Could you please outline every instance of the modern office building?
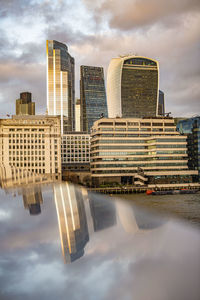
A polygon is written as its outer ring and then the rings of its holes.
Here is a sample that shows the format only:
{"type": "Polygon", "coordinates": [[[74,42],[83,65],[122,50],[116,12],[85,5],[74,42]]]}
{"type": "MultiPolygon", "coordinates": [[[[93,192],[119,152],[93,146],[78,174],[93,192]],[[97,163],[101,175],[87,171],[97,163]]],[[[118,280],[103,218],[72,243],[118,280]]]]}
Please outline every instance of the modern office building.
{"type": "Polygon", "coordinates": [[[159,79],[159,66],[156,60],[138,56],[125,56],[123,57],[113,58],[109,65],[107,75],[107,94],[108,114],[109,118],[114,118],[118,117],[129,118],[154,117],[158,115],[159,79]]]}
{"type": "MultiPolygon", "coordinates": [[[[82,132],[73,132],[62,135],[61,149],[61,153],[62,167],[63,176],[67,178],[68,174],[68,172],[89,173],[90,171],[90,135],[82,132]]],[[[85,175],[83,174],[79,174],[79,177],[83,177],[85,175]]]]}
{"type": "Polygon", "coordinates": [[[32,102],[32,97],[31,93],[27,92],[22,92],[24,93],[20,93],[20,98],[16,100],[16,115],[35,115],[35,102],[32,102]]]}
{"type": "Polygon", "coordinates": [[[52,116],[13,116],[9,119],[0,119],[0,162],[5,166],[10,166],[18,170],[26,170],[31,173],[36,174],[54,174],[61,175],[61,142],[60,121],[60,117],[52,116]]]}
{"type": "Polygon", "coordinates": [[[189,169],[194,170],[198,170],[199,176],[199,181],[200,179],[200,116],[196,116],[198,117],[188,118],[190,119],[180,120],[177,124],[177,129],[182,135],[186,135],[187,137],[188,160],[188,165],[189,169]]]}
{"type": "Polygon", "coordinates": [[[48,115],[61,115],[61,132],[70,131],[75,130],[75,93],[74,82],[75,78],[74,67],[74,58],[70,55],[68,51],[68,47],[64,44],[54,40],[47,40],[47,104],[48,115]]]}
{"type": "Polygon", "coordinates": [[[164,93],[160,90],[159,89],[159,94],[158,109],[158,115],[163,116],[165,115],[165,108],[164,97],[164,93]]]}
{"type": "Polygon", "coordinates": [[[89,240],[89,236],[86,215],[83,199],[83,194],[82,196],[81,190],[70,184],[66,182],[67,183],[58,184],[54,186],[54,196],[57,214],[60,236],[61,245],[63,257],[65,263],[70,263],[80,258],[84,255],[84,248],[89,240]]]}
{"type": "Polygon", "coordinates": [[[90,132],[91,127],[92,127],[94,122],[103,116],[106,117],[108,116],[107,111],[107,105],[105,88],[103,67],[84,66],[80,66],[80,94],[81,116],[81,131],[90,132]]]}
{"type": "Polygon", "coordinates": [[[81,128],[80,130],[80,99],[76,99],[75,112],[75,130],[79,132],[80,132],[81,128]]]}
{"type": "Polygon", "coordinates": [[[172,118],[167,118],[161,117],[159,118],[124,118],[102,119],[95,122],[91,134],[91,150],[90,154],[91,160],[91,174],[94,184],[98,185],[102,183],[114,182],[122,184],[136,184],[140,185],[149,184],[191,183],[196,180],[198,172],[193,170],[188,170],[188,161],[186,136],[183,136],[176,131],[176,127],[172,118]]]}

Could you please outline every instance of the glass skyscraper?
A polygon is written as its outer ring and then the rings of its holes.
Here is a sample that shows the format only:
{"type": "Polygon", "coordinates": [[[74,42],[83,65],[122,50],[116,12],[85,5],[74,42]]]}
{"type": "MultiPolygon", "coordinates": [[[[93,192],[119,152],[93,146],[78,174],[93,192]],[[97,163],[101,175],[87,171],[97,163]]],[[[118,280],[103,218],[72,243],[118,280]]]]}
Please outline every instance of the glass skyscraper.
{"type": "Polygon", "coordinates": [[[101,67],[85,66],[81,66],[80,71],[81,76],[80,81],[80,94],[81,116],[81,131],[90,132],[90,128],[92,127],[94,122],[102,116],[106,117],[108,116],[107,109],[107,105],[105,89],[104,76],[103,68],[101,67]]]}
{"type": "Polygon", "coordinates": [[[136,56],[126,56],[112,59],[108,68],[107,83],[108,118],[122,117],[124,118],[135,117],[139,118],[144,117],[155,117],[158,113],[158,109],[159,71],[158,62],[152,59],[136,56]]]}
{"type": "Polygon", "coordinates": [[[75,128],[75,93],[74,82],[75,78],[74,71],[74,59],[68,52],[68,47],[64,44],[54,40],[47,40],[47,107],[49,115],[61,115],[61,132],[69,131],[73,131],[75,128]]]}

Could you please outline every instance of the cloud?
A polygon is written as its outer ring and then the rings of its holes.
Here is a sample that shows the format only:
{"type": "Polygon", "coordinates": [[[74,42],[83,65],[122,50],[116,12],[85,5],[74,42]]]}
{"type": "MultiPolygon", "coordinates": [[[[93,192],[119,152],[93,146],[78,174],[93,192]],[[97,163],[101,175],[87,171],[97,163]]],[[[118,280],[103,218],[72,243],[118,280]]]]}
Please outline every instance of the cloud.
{"type": "Polygon", "coordinates": [[[0,10],[1,19],[0,62],[0,100],[3,104],[0,117],[9,112],[14,114],[15,108],[15,100],[21,91],[28,90],[33,93],[33,97],[36,101],[36,112],[44,113],[46,109],[46,59],[45,55],[46,39],[55,39],[67,44],[71,55],[75,58],[76,76],[76,96],[79,97],[79,71],[80,65],[91,65],[104,67],[106,79],[106,73],[110,60],[120,54],[132,53],[157,59],[160,64],[160,88],[165,92],[166,109],[176,115],[185,115],[192,116],[195,112],[199,111],[198,104],[200,93],[198,86],[200,63],[198,58],[200,47],[199,29],[200,25],[199,10],[200,5],[198,0],[157,1],[153,0],[123,0],[107,1],[103,0],[93,1],[89,0],[65,1],[31,0],[27,6],[27,0],[2,0],[0,10]]]}
{"type": "Polygon", "coordinates": [[[128,30],[135,29],[142,26],[151,25],[157,22],[163,23],[167,22],[168,25],[177,18],[177,16],[188,12],[193,13],[200,10],[200,4],[198,0],[180,0],[176,1],[172,0],[167,1],[163,0],[159,1],[155,0],[127,0],[123,1],[119,0],[112,1],[112,0],[107,1],[103,0],[104,1],[83,0],[87,8],[93,11],[95,18],[97,22],[103,21],[106,14],[110,28],[113,28],[123,30],[128,30]]]}

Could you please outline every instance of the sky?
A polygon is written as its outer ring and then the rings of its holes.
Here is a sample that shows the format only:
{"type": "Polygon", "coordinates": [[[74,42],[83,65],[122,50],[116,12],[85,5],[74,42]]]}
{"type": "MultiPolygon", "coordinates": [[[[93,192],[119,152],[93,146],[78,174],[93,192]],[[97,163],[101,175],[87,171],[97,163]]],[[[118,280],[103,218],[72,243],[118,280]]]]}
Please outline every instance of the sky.
{"type": "Polygon", "coordinates": [[[79,89],[80,65],[104,66],[105,77],[110,60],[114,57],[126,54],[135,54],[158,60],[160,71],[160,88],[165,94],[166,112],[171,112],[173,116],[189,117],[200,114],[200,60],[199,56],[200,50],[200,0],[194,0],[81,0],[0,0],[0,114],[1,118],[9,114],[15,114],[15,101],[19,96],[20,92],[27,91],[32,92],[33,99],[36,103],[36,113],[43,114],[46,110],[46,40],[54,39],[67,44],[70,54],[75,58],[76,72],[76,97],[79,97],[79,89]]]}

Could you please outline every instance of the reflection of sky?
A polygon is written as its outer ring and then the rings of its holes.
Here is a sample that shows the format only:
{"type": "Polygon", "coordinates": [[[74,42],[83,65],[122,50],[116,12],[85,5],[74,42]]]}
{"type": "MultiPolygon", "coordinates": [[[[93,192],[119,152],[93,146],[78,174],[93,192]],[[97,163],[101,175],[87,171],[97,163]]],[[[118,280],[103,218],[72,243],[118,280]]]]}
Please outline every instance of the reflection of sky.
{"type": "MultiPolygon", "coordinates": [[[[23,208],[22,198],[18,196],[14,198],[0,191],[0,205],[1,211],[6,212],[12,217],[0,219],[0,299],[53,299],[134,299],[138,300],[149,299],[174,299],[179,300],[198,299],[199,286],[198,284],[200,268],[199,264],[200,242],[199,232],[184,225],[169,221],[160,226],[155,226],[154,217],[151,223],[149,218],[142,217],[148,224],[153,224],[150,230],[140,229],[135,225],[138,221],[138,214],[141,219],[142,214],[127,204],[117,203],[116,207],[117,215],[117,225],[97,232],[89,228],[90,240],[85,247],[85,255],[71,264],[65,265],[61,254],[59,233],[55,206],[52,193],[48,192],[43,196],[44,201],[41,214],[36,216],[31,216],[23,208]]],[[[86,211],[87,218],[91,217],[90,212],[86,211]]],[[[87,226],[93,226],[90,219],[87,226]]],[[[87,211],[89,206],[85,205],[87,211]]]]}

